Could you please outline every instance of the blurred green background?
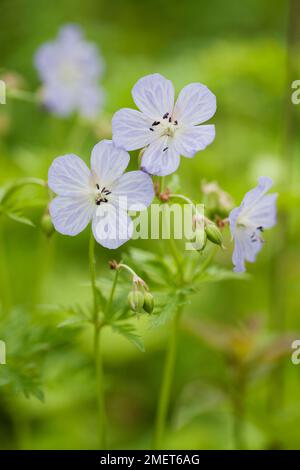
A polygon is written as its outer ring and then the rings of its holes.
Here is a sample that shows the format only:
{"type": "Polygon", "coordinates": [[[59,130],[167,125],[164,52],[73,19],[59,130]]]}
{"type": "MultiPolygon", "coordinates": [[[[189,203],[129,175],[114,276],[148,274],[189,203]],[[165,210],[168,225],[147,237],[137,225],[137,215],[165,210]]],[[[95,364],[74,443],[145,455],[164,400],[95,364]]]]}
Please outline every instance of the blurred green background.
{"type": "MultiPolygon", "coordinates": [[[[300,368],[292,364],[290,342],[285,340],[288,332],[300,338],[299,251],[299,139],[300,107],[291,103],[291,82],[300,78],[299,22],[289,8],[297,9],[297,1],[275,0],[211,1],[191,0],[177,2],[166,0],[100,0],[73,1],[0,0],[0,73],[17,72],[27,90],[35,91],[40,85],[33,63],[34,52],[43,42],[53,39],[62,25],[69,22],[81,25],[87,39],[96,43],[104,57],[106,69],[102,83],[106,94],[105,107],[96,125],[80,123],[74,118],[60,119],[31,103],[9,99],[0,109],[0,186],[24,176],[47,178],[47,171],[55,156],[75,152],[88,162],[92,146],[102,138],[110,138],[110,118],[122,106],[134,107],[130,92],[133,85],[143,75],[158,72],[172,80],[177,91],[190,82],[205,83],[217,96],[218,109],[214,120],[217,135],[214,143],[192,160],[182,159],[179,171],[181,191],[196,201],[201,202],[201,181],[215,181],[239,203],[245,192],[256,185],[257,177],[265,174],[273,177],[279,196],[279,223],[275,229],[266,234],[267,242],[254,265],[249,265],[251,280],[206,284],[186,307],[180,336],[169,418],[164,443],[165,448],[228,449],[237,447],[238,425],[234,416],[237,410],[241,415],[245,448],[300,448],[299,420],[300,368]],[[245,384],[239,381],[240,367],[248,350],[263,345],[267,348],[257,359],[245,384]]],[[[25,214],[36,223],[37,229],[1,217],[0,289],[2,303],[0,337],[7,342],[7,365],[0,365],[0,447],[30,449],[82,449],[97,448],[95,401],[92,349],[92,331],[88,328],[56,328],[67,315],[52,310],[52,305],[84,304],[90,301],[87,249],[88,230],[74,238],[55,234],[49,242],[38,227],[45,195],[43,190],[26,189],[19,194],[29,203],[25,214]],[[15,357],[9,378],[3,368],[9,368],[10,356],[15,357]],[[30,394],[24,398],[24,388],[30,394]]],[[[150,446],[154,417],[170,323],[153,330],[146,318],[135,320],[145,342],[146,353],[141,352],[119,335],[107,330],[103,341],[110,448],[146,448],[150,446]]],[[[97,267],[102,277],[112,278],[106,262],[135,247],[163,253],[161,241],[131,241],[117,254],[97,247],[97,267]]],[[[226,251],[218,255],[217,263],[231,269],[231,247],[228,236],[226,251]]]]}

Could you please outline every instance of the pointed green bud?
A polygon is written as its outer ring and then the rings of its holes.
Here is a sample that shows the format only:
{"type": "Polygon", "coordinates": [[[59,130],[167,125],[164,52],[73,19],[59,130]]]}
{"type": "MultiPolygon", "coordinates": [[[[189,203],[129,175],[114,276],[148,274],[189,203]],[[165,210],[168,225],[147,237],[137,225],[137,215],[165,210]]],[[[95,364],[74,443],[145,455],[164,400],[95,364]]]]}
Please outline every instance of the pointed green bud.
{"type": "Polygon", "coordinates": [[[41,229],[43,232],[47,237],[51,237],[55,230],[50,216],[48,213],[45,213],[42,217],[40,223],[41,229]]]}
{"type": "Polygon", "coordinates": [[[131,310],[135,312],[141,312],[142,309],[144,304],[144,294],[140,291],[135,289],[131,291],[130,291],[128,295],[128,304],[131,310]]]}
{"type": "Polygon", "coordinates": [[[205,225],[205,229],[207,236],[207,238],[213,243],[222,246],[223,242],[223,237],[221,232],[217,226],[213,223],[209,222],[205,225]]]}
{"type": "Polygon", "coordinates": [[[153,296],[150,292],[146,292],[144,296],[144,301],[143,308],[146,312],[150,314],[153,312],[154,306],[154,300],[153,296]]]}

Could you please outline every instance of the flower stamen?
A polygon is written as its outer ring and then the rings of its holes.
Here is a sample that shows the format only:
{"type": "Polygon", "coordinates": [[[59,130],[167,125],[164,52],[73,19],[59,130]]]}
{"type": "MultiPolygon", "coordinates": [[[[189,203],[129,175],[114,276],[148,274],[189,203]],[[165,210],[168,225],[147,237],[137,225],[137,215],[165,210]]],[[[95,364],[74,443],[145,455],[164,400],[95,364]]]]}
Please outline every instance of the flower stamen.
{"type": "Polygon", "coordinates": [[[102,188],[100,192],[100,187],[98,183],[96,183],[96,187],[97,189],[95,201],[96,205],[100,206],[99,205],[103,202],[105,203],[108,202],[107,196],[111,194],[111,191],[110,191],[105,187],[102,188]]]}

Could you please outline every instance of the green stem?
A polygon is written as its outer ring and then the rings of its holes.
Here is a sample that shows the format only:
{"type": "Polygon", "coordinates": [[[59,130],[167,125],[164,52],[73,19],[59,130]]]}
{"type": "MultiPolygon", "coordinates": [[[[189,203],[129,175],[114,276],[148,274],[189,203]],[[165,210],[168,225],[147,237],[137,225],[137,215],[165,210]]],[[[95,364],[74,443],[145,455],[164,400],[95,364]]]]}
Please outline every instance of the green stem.
{"type": "Polygon", "coordinates": [[[184,276],[181,260],[179,256],[177,251],[177,247],[174,239],[171,237],[169,241],[169,245],[170,251],[173,257],[176,264],[181,281],[183,280],[184,276]]]}
{"type": "Polygon", "coordinates": [[[12,305],[12,299],[10,281],[9,265],[7,257],[7,250],[5,242],[4,231],[4,223],[2,217],[0,228],[0,280],[2,303],[2,314],[8,314],[11,309],[12,305]]]}
{"type": "Polygon", "coordinates": [[[95,240],[91,229],[89,248],[89,266],[91,282],[92,289],[93,303],[93,319],[95,324],[98,323],[98,305],[97,296],[96,275],[95,254],[95,240]]]}
{"type": "Polygon", "coordinates": [[[89,265],[91,282],[93,299],[93,313],[94,335],[94,353],[95,363],[96,385],[96,390],[98,409],[98,419],[99,439],[100,449],[102,450],[106,448],[106,420],[105,405],[104,384],[104,380],[102,358],[100,343],[101,333],[103,325],[99,321],[99,314],[98,299],[96,283],[95,247],[95,240],[91,229],[91,232],[89,246],[89,265]]]}
{"type": "Polygon", "coordinates": [[[180,199],[184,201],[190,205],[191,205],[193,210],[196,215],[197,211],[197,210],[195,205],[190,198],[187,197],[181,194],[171,194],[170,193],[169,198],[176,199],[180,199]]]}
{"type": "Polygon", "coordinates": [[[234,446],[235,450],[241,450],[245,449],[244,431],[245,413],[245,385],[243,377],[240,377],[238,381],[235,384],[235,390],[232,397],[233,413],[233,432],[234,446]]]}
{"type": "Polygon", "coordinates": [[[167,355],[165,363],[162,382],[159,399],[156,417],[155,431],[153,445],[153,449],[161,449],[162,441],[165,429],[167,415],[169,407],[170,395],[174,372],[174,369],[176,357],[178,330],[182,310],[182,306],[179,306],[173,319],[171,334],[169,340],[167,355]]]}
{"type": "Polygon", "coordinates": [[[105,312],[105,317],[107,318],[111,313],[111,308],[115,291],[117,285],[119,273],[119,270],[115,270],[115,275],[111,290],[109,298],[106,305],[105,312]]]}
{"type": "Polygon", "coordinates": [[[25,177],[19,179],[7,187],[4,192],[0,201],[2,205],[16,190],[17,190],[21,188],[26,185],[35,185],[43,187],[46,187],[47,185],[46,181],[43,180],[38,178],[30,177],[25,177]]]}
{"type": "Polygon", "coordinates": [[[94,349],[95,361],[96,383],[98,411],[98,420],[99,438],[100,450],[106,450],[106,417],[105,404],[104,383],[103,364],[100,344],[101,334],[102,328],[95,325],[94,332],[94,349]]]}
{"type": "Polygon", "coordinates": [[[38,102],[37,95],[31,92],[25,90],[15,89],[8,89],[7,92],[7,97],[10,98],[14,99],[31,103],[36,103],[38,102]]]}
{"type": "Polygon", "coordinates": [[[37,245],[36,264],[38,267],[34,284],[33,288],[32,299],[32,308],[36,309],[38,304],[42,302],[43,298],[43,292],[47,275],[51,266],[51,259],[53,258],[54,242],[53,237],[48,237],[40,231],[38,240],[37,245]]]}

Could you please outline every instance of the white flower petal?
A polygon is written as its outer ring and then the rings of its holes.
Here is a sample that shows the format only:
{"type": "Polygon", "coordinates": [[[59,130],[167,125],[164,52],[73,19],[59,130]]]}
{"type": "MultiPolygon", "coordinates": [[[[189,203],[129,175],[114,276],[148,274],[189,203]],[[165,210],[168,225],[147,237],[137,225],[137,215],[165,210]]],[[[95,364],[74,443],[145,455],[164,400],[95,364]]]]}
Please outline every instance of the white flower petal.
{"type": "Polygon", "coordinates": [[[145,115],[154,120],[161,119],[167,111],[171,115],[174,104],[174,88],[172,82],[161,75],[156,73],[156,74],[149,75],[142,78],[134,85],[132,92],[133,98],[137,106],[145,115]]]}
{"type": "Polygon", "coordinates": [[[84,162],[77,156],[73,154],[68,154],[55,159],[51,165],[48,174],[48,185],[52,191],[61,196],[74,196],[82,194],[87,194],[89,190],[90,171],[84,162]]]}
{"type": "Polygon", "coordinates": [[[202,125],[200,126],[192,126],[179,128],[176,132],[174,138],[174,147],[179,154],[188,157],[193,157],[197,152],[205,149],[208,145],[212,143],[215,137],[215,125],[202,125]]]}
{"type": "Polygon", "coordinates": [[[271,178],[269,177],[260,177],[258,181],[258,185],[253,189],[247,192],[240,206],[243,211],[243,214],[247,209],[247,211],[254,207],[258,202],[272,186],[273,182],[271,178]]]}
{"type": "Polygon", "coordinates": [[[112,120],[112,127],[113,141],[116,146],[123,148],[129,151],[144,147],[150,143],[154,138],[154,132],[150,130],[153,120],[149,118],[139,111],[127,108],[123,108],[115,113],[112,120]]]}
{"type": "Polygon", "coordinates": [[[90,198],[86,197],[72,196],[74,197],[66,196],[58,196],[50,202],[49,209],[50,215],[54,226],[57,231],[65,235],[75,236],[86,228],[92,217],[95,210],[95,205],[90,198]]]}
{"type": "Polygon", "coordinates": [[[107,203],[99,206],[93,219],[92,228],[94,236],[97,242],[103,246],[110,249],[116,249],[130,239],[133,233],[133,223],[126,211],[112,204],[107,203]]]}
{"type": "Polygon", "coordinates": [[[130,158],[128,153],[124,150],[117,148],[111,141],[107,140],[103,140],[95,145],[92,151],[91,160],[91,167],[94,174],[96,175],[98,184],[103,187],[104,186],[109,187],[113,181],[117,179],[125,170],[129,163],[130,158]]]}
{"type": "Polygon", "coordinates": [[[154,197],[153,183],[150,176],[142,171],[131,171],[121,176],[114,184],[111,189],[112,193],[112,199],[115,204],[119,205],[125,209],[127,206],[127,210],[134,210],[138,211],[143,210],[150,205],[154,197]]]}
{"type": "Polygon", "coordinates": [[[276,225],[276,203],[278,194],[274,193],[274,194],[265,195],[258,201],[256,205],[251,208],[247,214],[247,217],[255,227],[263,227],[263,229],[270,228],[276,225]]]}
{"type": "Polygon", "coordinates": [[[168,175],[176,171],[179,165],[180,161],[180,157],[178,153],[172,145],[171,141],[166,137],[161,137],[149,145],[143,154],[141,164],[141,168],[151,175],[156,175],[163,176],[168,175]]]}
{"type": "Polygon", "coordinates": [[[180,125],[196,125],[206,121],[214,115],[216,110],[216,97],[205,85],[198,83],[193,83],[184,87],[181,91],[176,102],[173,114],[173,120],[177,120],[180,125]]]}
{"type": "Polygon", "coordinates": [[[258,238],[254,241],[251,240],[251,235],[252,231],[246,228],[238,229],[235,234],[235,245],[232,258],[233,263],[235,272],[245,272],[245,261],[254,262],[257,254],[260,250],[263,244],[258,238]]]}

